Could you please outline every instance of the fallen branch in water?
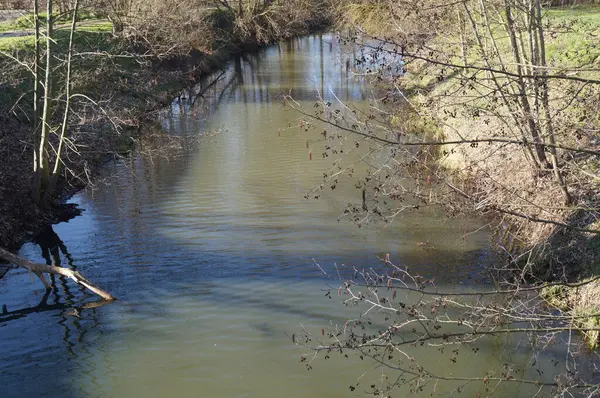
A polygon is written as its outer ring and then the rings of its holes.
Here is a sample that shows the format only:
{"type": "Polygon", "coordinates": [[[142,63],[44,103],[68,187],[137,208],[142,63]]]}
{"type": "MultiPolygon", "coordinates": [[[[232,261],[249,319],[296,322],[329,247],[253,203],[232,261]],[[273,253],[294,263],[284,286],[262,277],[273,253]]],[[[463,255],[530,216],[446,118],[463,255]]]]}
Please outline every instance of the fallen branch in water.
{"type": "Polygon", "coordinates": [[[51,285],[44,276],[44,273],[59,275],[70,278],[78,284],[83,286],[104,299],[108,301],[113,301],[117,299],[109,293],[101,289],[78,272],[67,268],[53,266],[39,263],[35,263],[0,248],[0,259],[3,259],[13,264],[18,267],[27,269],[38,276],[38,277],[47,289],[51,289],[51,285]]]}

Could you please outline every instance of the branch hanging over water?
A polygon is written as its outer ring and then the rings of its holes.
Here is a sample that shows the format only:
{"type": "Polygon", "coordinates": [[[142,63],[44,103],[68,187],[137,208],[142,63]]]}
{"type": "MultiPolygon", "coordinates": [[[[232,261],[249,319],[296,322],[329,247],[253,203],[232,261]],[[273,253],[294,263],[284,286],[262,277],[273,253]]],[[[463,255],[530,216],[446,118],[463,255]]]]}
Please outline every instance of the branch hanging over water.
{"type": "Polygon", "coordinates": [[[83,286],[104,299],[108,301],[114,301],[116,298],[90,281],[78,272],[67,268],[32,262],[22,257],[16,255],[0,248],[0,258],[14,264],[18,267],[27,269],[37,275],[48,290],[51,286],[44,276],[45,273],[63,276],[70,278],[78,284],[83,286]]]}

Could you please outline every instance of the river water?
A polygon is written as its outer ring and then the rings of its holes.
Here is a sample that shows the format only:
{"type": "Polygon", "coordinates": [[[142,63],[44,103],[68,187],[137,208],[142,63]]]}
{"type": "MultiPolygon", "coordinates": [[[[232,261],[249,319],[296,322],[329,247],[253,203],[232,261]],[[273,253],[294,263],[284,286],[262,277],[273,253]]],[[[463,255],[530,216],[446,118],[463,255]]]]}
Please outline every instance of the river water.
{"type": "MultiPolygon", "coordinates": [[[[80,308],[97,299],[71,282],[54,278],[55,290],[47,296],[41,284],[22,271],[10,271],[0,282],[0,397],[42,396],[65,397],[138,397],[194,396],[221,397],[333,397],[364,396],[368,385],[394,373],[353,357],[316,360],[309,371],[299,358],[308,351],[293,344],[290,336],[305,329],[314,331],[359,315],[360,308],[345,308],[337,297],[325,297],[326,289],[337,286],[333,270],[376,265],[387,252],[394,261],[435,279],[439,288],[469,288],[481,283],[481,271],[489,259],[488,234],[481,219],[448,217],[434,208],[406,214],[384,230],[381,225],[359,227],[339,216],[348,202],[360,203],[360,193],[349,178],[334,191],[326,190],[318,200],[303,198],[319,182],[334,160],[311,148],[320,138],[320,132],[298,128],[300,115],[282,102],[282,94],[291,94],[301,105],[310,108],[319,95],[361,105],[372,94],[368,86],[347,71],[346,60],[356,58],[356,49],[344,47],[331,35],[316,35],[272,46],[254,55],[236,60],[214,85],[210,79],[175,100],[162,117],[163,130],[179,138],[168,150],[168,159],[141,146],[141,153],[105,166],[102,181],[71,198],[85,210],[82,216],[52,227],[20,250],[20,254],[38,262],[53,261],[80,271],[120,300],[98,308],[80,308]],[[353,392],[348,387],[361,383],[353,392]]],[[[454,363],[442,354],[427,351],[420,360],[434,370],[456,375],[472,370],[498,368],[509,359],[525,366],[531,358],[525,347],[494,339],[481,344],[478,351],[454,363]]],[[[437,386],[420,393],[424,396],[446,396],[452,387],[437,386]]],[[[502,394],[521,395],[525,387],[513,384],[502,394]]],[[[471,396],[484,386],[466,385],[466,396],[471,396]]],[[[408,391],[400,389],[394,396],[404,396],[408,391]]]]}

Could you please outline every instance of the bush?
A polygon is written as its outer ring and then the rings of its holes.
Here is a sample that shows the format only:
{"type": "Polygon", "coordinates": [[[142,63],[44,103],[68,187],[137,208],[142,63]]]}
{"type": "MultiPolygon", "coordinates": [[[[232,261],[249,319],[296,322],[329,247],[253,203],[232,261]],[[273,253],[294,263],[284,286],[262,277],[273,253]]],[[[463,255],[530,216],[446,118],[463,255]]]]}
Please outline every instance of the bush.
{"type": "Polygon", "coordinates": [[[281,39],[308,33],[315,25],[324,23],[326,19],[322,1],[312,0],[277,0],[266,2],[255,0],[247,2],[240,8],[216,1],[199,4],[180,0],[157,0],[124,2],[113,0],[113,4],[107,10],[115,27],[115,33],[137,40],[151,46],[154,52],[164,54],[166,50],[171,54],[175,52],[186,53],[193,49],[205,52],[211,52],[224,47],[232,47],[237,48],[241,45],[255,44],[262,45],[281,39]]]}

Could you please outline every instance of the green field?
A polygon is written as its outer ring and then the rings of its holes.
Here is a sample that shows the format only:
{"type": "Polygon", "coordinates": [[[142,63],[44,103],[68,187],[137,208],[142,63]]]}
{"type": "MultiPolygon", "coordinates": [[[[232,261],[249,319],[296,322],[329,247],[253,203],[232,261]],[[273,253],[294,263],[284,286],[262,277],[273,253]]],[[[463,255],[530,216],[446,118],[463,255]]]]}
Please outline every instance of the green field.
{"type": "Polygon", "coordinates": [[[546,15],[551,23],[548,33],[549,37],[547,49],[549,62],[556,66],[586,66],[594,64],[596,67],[600,66],[600,6],[584,6],[549,10],[546,15]]]}
{"type": "MultiPolygon", "coordinates": [[[[112,25],[109,21],[103,20],[96,20],[94,21],[85,21],[78,25],[75,37],[75,41],[88,47],[92,44],[98,45],[106,41],[112,31],[112,25]]],[[[20,31],[13,31],[0,33],[0,51],[8,52],[14,50],[22,50],[26,51],[29,49],[33,50],[34,42],[33,32],[22,28],[20,31]],[[18,34],[20,32],[31,33],[25,36],[9,36],[10,33],[18,34]],[[2,37],[3,34],[7,36],[2,37]]],[[[64,40],[68,40],[68,33],[71,28],[67,25],[60,25],[55,32],[55,39],[58,43],[64,40]]],[[[43,37],[42,42],[46,43],[43,37]]],[[[105,44],[101,46],[105,48],[105,44]]]]}

